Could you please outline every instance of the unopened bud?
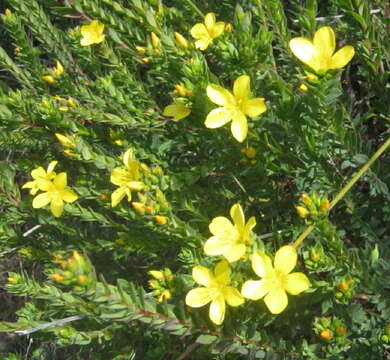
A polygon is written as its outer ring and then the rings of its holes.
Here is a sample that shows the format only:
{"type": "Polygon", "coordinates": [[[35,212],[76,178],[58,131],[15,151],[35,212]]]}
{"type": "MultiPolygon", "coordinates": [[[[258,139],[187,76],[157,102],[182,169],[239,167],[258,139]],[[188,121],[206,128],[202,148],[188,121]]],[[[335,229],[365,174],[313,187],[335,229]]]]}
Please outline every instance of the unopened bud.
{"type": "Polygon", "coordinates": [[[298,214],[301,218],[306,218],[308,216],[309,212],[305,207],[300,206],[296,206],[296,210],[298,214]]]}
{"type": "Polygon", "coordinates": [[[246,156],[249,158],[254,158],[256,155],[256,150],[252,147],[248,147],[245,152],[246,156]]]}
{"type": "Polygon", "coordinates": [[[63,275],[56,273],[54,274],[52,274],[52,276],[53,280],[54,280],[58,282],[62,282],[64,279],[63,275]]]}
{"type": "Polygon", "coordinates": [[[77,276],[77,281],[82,284],[83,283],[86,281],[86,276],[81,274],[77,276]]]}
{"type": "Polygon", "coordinates": [[[157,280],[162,280],[164,277],[164,275],[162,271],[155,270],[152,270],[148,271],[148,274],[155,278],[157,280]]]}
{"type": "Polygon", "coordinates": [[[168,290],[164,290],[161,294],[158,299],[159,302],[163,302],[162,301],[170,299],[172,296],[171,292],[168,290]]]}
{"type": "Polygon", "coordinates": [[[313,75],[315,74],[309,73],[308,73],[306,77],[308,81],[312,81],[312,82],[317,80],[318,79],[317,76],[313,75]]]}
{"type": "Polygon", "coordinates": [[[308,91],[308,87],[304,84],[302,84],[299,86],[299,90],[303,92],[307,92],[308,91]]]}
{"type": "Polygon", "coordinates": [[[232,24],[229,23],[225,25],[225,29],[227,32],[231,32],[232,30],[232,24]]]}
{"type": "Polygon", "coordinates": [[[339,328],[338,326],[335,330],[335,331],[337,334],[337,335],[341,336],[345,334],[346,332],[346,328],[341,326],[339,328]]]}
{"type": "Polygon", "coordinates": [[[143,203],[139,202],[132,202],[131,204],[134,210],[139,214],[143,214],[145,211],[145,205],[143,203]]]}
{"type": "Polygon", "coordinates": [[[331,331],[329,330],[323,330],[322,332],[321,330],[320,336],[322,339],[327,340],[331,340],[333,337],[333,335],[331,331]]]}
{"type": "Polygon", "coordinates": [[[316,261],[319,259],[319,255],[315,252],[313,252],[315,251],[311,252],[311,260],[316,261]]]}
{"type": "Polygon", "coordinates": [[[176,84],[174,87],[177,93],[181,96],[186,96],[186,92],[187,94],[185,87],[181,84],[176,84]]]}
{"type": "Polygon", "coordinates": [[[146,53],[147,49],[146,47],[140,46],[135,46],[136,51],[140,54],[142,55],[146,53]]]}
{"type": "Polygon", "coordinates": [[[51,84],[55,82],[55,80],[53,76],[49,75],[44,75],[46,76],[42,76],[41,79],[41,80],[51,84]]]}
{"type": "Polygon", "coordinates": [[[305,205],[310,206],[312,203],[312,201],[309,196],[305,193],[303,193],[300,197],[300,201],[302,201],[305,205]]]}
{"type": "Polygon", "coordinates": [[[55,136],[60,143],[62,145],[66,147],[75,147],[75,143],[67,137],[59,133],[55,133],[55,136]]]}
{"type": "Polygon", "coordinates": [[[157,215],[155,218],[155,219],[157,223],[157,224],[161,225],[165,225],[167,222],[167,218],[164,216],[157,215]]]}
{"type": "Polygon", "coordinates": [[[179,46],[183,48],[187,48],[188,47],[188,43],[186,39],[181,34],[177,32],[174,32],[174,34],[176,41],[179,46]]]}
{"type": "Polygon", "coordinates": [[[343,281],[339,283],[338,286],[339,290],[343,292],[347,291],[349,288],[348,284],[344,281],[343,281]]]}
{"type": "Polygon", "coordinates": [[[329,200],[327,199],[325,199],[321,201],[320,206],[320,210],[323,212],[327,212],[329,210],[330,204],[329,200]]]}
{"type": "Polygon", "coordinates": [[[160,46],[160,40],[158,36],[153,32],[151,32],[150,37],[151,37],[151,41],[154,48],[156,48],[160,46]]]}

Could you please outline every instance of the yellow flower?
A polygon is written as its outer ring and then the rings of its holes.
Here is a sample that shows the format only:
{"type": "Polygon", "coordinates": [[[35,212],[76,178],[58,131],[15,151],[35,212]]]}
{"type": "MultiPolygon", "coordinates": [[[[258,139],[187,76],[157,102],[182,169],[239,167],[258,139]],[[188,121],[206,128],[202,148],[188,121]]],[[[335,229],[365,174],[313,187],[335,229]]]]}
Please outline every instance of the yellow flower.
{"type": "Polygon", "coordinates": [[[133,157],[132,149],[128,149],[125,153],[123,157],[123,162],[125,166],[120,168],[116,168],[112,170],[110,180],[115,185],[120,187],[114,191],[111,196],[111,206],[113,207],[117,206],[122,199],[127,195],[128,201],[131,202],[131,191],[137,191],[141,190],[144,186],[143,182],[140,181],[139,164],[133,157]]]}
{"type": "Polygon", "coordinates": [[[335,34],[331,27],[325,26],[318,29],[314,35],[313,41],[306,38],[299,37],[291,39],[289,44],[291,50],[294,54],[297,57],[316,72],[325,72],[332,69],[338,69],[343,67],[348,64],[356,52],[353,47],[348,45],[340,49],[334,54],[336,47],[335,34]]]}
{"type": "Polygon", "coordinates": [[[195,47],[201,50],[205,50],[211,43],[212,45],[213,40],[222,34],[224,30],[225,26],[225,22],[216,22],[216,18],[214,13],[209,13],[205,15],[204,24],[200,23],[193,26],[190,31],[191,35],[197,40],[195,43],[195,47]]]}
{"type": "Polygon", "coordinates": [[[41,167],[35,168],[37,169],[32,170],[31,175],[34,180],[26,183],[22,186],[23,190],[24,188],[28,188],[30,189],[30,193],[31,195],[35,195],[39,190],[42,190],[40,186],[39,179],[42,179],[50,181],[57,175],[54,171],[55,166],[57,165],[58,161],[52,161],[48,166],[46,171],[41,167]]]}
{"type": "Polygon", "coordinates": [[[62,62],[56,61],[56,66],[52,71],[55,76],[60,76],[64,71],[64,69],[61,63],[62,62]]]}
{"type": "Polygon", "coordinates": [[[160,225],[165,225],[167,222],[167,218],[165,216],[157,215],[156,214],[155,219],[156,223],[160,225]]]}
{"type": "Polygon", "coordinates": [[[301,206],[297,206],[295,207],[298,215],[302,218],[306,218],[309,214],[309,212],[305,207],[301,206]]]}
{"type": "Polygon", "coordinates": [[[214,235],[205,242],[204,249],[205,253],[210,256],[223,255],[230,263],[239,260],[246,252],[246,247],[245,243],[250,241],[250,232],[256,224],[256,220],[252,216],[246,224],[243,210],[239,204],[236,204],[231,207],[230,215],[234,222],[234,226],[230,221],[230,220],[224,217],[217,217],[213,219],[209,226],[210,232],[214,235]]]}
{"type": "Polygon", "coordinates": [[[257,281],[249,280],[244,283],[241,293],[246,298],[254,300],[258,300],[264,297],[264,302],[272,314],[280,314],[286,307],[288,303],[288,298],[286,292],[292,295],[297,295],[309,288],[310,283],[306,275],[300,272],[290,273],[296,265],[297,259],[297,253],[294,247],[287,245],[282,247],[276,252],[274,262],[274,267],[272,266],[271,259],[261,251],[257,250],[252,257],[252,267],[255,273],[263,279],[257,281]]]}
{"type": "Polygon", "coordinates": [[[221,86],[214,84],[207,85],[207,94],[210,100],[214,103],[221,106],[211,111],[208,115],[205,122],[206,127],[211,128],[218,128],[231,121],[231,131],[235,139],[240,142],[243,142],[247,136],[247,131],[248,127],[247,122],[247,116],[251,117],[255,117],[266,111],[266,106],[264,102],[264,98],[251,98],[250,81],[250,77],[247,75],[242,75],[235,80],[233,87],[233,94],[221,86]]]}
{"type": "Polygon", "coordinates": [[[33,200],[32,204],[33,208],[42,208],[50,203],[50,207],[52,214],[56,217],[60,217],[63,211],[64,202],[72,203],[79,197],[71,190],[67,186],[67,175],[64,171],[54,177],[53,182],[45,179],[38,179],[40,189],[44,191],[43,193],[36,196],[33,200]]]}
{"type": "Polygon", "coordinates": [[[202,286],[189,291],[186,297],[185,301],[188,306],[196,308],[201,307],[211,302],[209,310],[209,317],[216,325],[220,325],[224,321],[226,302],[231,306],[235,307],[240,305],[245,301],[237,289],[228,285],[230,281],[231,270],[227,261],[223,260],[216,264],[213,275],[211,270],[202,266],[193,267],[192,276],[195,281],[202,286]]]}
{"type": "Polygon", "coordinates": [[[46,76],[42,76],[41,79],[41,80],[51,84],[55,82],[55,80],[53,76],[49,75],[44,75],[46,76]]]}
{"type": "Polygon", "coordinates": [[[164,279],[164,275],[162,271],[154,270],[150,270],[149,272],[148,270],[148,274],[155,278],[157,280],[162,280],[164,279]]]}
{"type": "Polygon", "coordinates": [[[66,147],[70,147],[73,148],[75,147],[75,143],[72,140],[65,136],[61,134],[57,133],[55,133],[55,135],[57,139],[60,143],[62,145],[66,147]]]}
{"type": "Polygon", "coordinates": [[[82,37],[79,43],[83,46],[87,46],[100,43],[104,41],[105,35],[103,34],[104,28],[104,24],[99,23],[97,20],[92,20],[89,24],[81,26],[81,33],[82,37]]]}
{"type": "Polygon", "coordinates": [[[170,291],[166,289],[167,290],[164,290],[158,298],[159,303],[160,302],[163,302],[165,300],[169,300],[172,296],[171,292],[170,291]]]}
{"type": "Polygon", "coordinates": [[[172,104],[170,105],[169,105],[164,108],[163,115],[168,117],[172,117],[177,121],[182,119],[188,116],[191,112],[191,110],[184,105],[182,104],[172,104]]]}
{"type": "Polygon", "coordinates": [[[176,41],[179,46],[183,48],[187,48],[188,47],[188,43],[184,36],[177,32],[174,32],[174,36],[176,41]]]}

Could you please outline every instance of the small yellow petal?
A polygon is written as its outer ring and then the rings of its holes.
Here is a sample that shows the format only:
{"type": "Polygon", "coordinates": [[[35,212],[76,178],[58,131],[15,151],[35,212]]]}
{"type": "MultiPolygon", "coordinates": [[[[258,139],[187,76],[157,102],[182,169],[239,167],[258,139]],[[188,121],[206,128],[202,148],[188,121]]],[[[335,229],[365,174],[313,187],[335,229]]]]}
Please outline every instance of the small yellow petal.
{"type": "Polygon", "coordinates": [[[293,246],[287,245],[282,247],[277,251],[275,255],[274,266],[276,271],[280,271],[284,274],[288,274],[293,270],[296,265],[297,259],[297,254],[296,250],[293,246]]]}
{"type": "Polygon", "coordinates": [[[192,276],[195,282],[199,284],[204,286],[208,286],[215,282],[215,279],[212,273],[208,268],[201,266],[195,266],[192,271],[192,276]]]}
{"type": "Polygon", "coordinates": [[[67,185],[67,174],[64,172],[62,172],[55,176],[55,178],[53,180],[54,185],[59,188],[65,188],[67,185]]]}
{"type": "Polygon", "coordinates": [[[50,203],[51,199],[48,193],[44,193],[37,195],[33,200],[32,204],[33,208],[41,208],[45,206],[50,203]]]}
{"type": "Polygon", "coordinates": [[[214,290],[202,287],[200,288],[196,288],[189,291],[186,296],[185,301],[185,302],[188,306],[197,308],[205,305],[211,301],[213,300],[214,294],[214,290]]]}
{"type": "Polygon", "coordinates": [[[240,305],[245,301],[244,299],[238,290],[232,287],[225,287],[223,291],[223,295],[225,299],[225,300],[228,304],[229,305],[235,307],[240,305]]]}
{"type": "Polygon", "coordinates": [[[265,296],[264,301],[266,305],[272,314],[278,314],[282,312],[286,307],[288,303],[288,298],[286,292],[282,289],[276,289],[271,291],[265,296]]]}
{"type": "Polygon", "coordinates": [[[220,284],[221,284],[225,285],[229,283],[230,279],[231,270],[229,265],[227,261],[223,260],[216,264],[214,271],[215,276],[215,280],[220,284]]]}
{"type": "Polygon", "coordinates": [[[234,239],[238,237],[238,235],[237,231],[234,227],[230,220],[224,217],[220,216],[215,218],[214,218],[210,224],[209,225],[209,229],[212,234],[222,239],[234,239]]]}
{"type": "Polygon", "coordinates": [[[269,291],[270,290],[269,283],[267,280],[261,280],[257,281],[249,280],[244,283],[241,292],[244,297],[253,300],[258,300],[264,297],[269,291]]]}
{"type": "Polygon", "coordinates": [[[246,117],[241,111],[237,112],[235,117],[233,117],[231,125],[231,131],[233,135],[233,136],[238,142],[242,142],[246,139],[248,130],[247,118],[246,117]]]}
{"type": "Polygon", "coordinates": [[[183,104],[172,104],[165,107],[163,113],[164,116],[172,117],[177,121],[182,119],[188,116],[191,112],[192,111],[183,104]]]}
{"type": "Polygon", "coordinates": [[[191,28],[190,32],[193,38],[194,37],[196,39],[200,39],[206,37],[206,38],[210,36],[209,35],[207,30],[204,24],[198,23],[191,28]]]}
{"type": "Polygon", "coordinates": [[[255,99],[250,99],[243,102],[242,106],[242,110],[247,116],[251,117],[255,117],[263,113],[267,110],[267,108],[264,102],[264,98],[253,98],[255,99]]]}
{"type": "Polygon", "coordinates": [[[207,30],[210,30],[214,26],[216,22],[216,18],[215,14],[211,12],[212,13],[207,13],[204,20],[207,30]]]}
{"type": "Polygon", "coordinates": [[[230,112],[228,112],[224,107],[220,107],[215,109],[214,109],[208,114],[206,119],[205,122],[205,126],[212,129],[221,127],[227,123],[231,120],[230,112]]]}
{"type": "Polygon", "coordinates": [[[121,187],[120,187],[113,192],[111,196],[111,205],[112,207],[116,207],[125,196],[126,195],[125,188],[121,187]]]}
{"type": "Polygon", "coordinates": [[[204,245],[204,250],[205,254],[211,256],[222,255],[230,246],[229,242],[224,239],[220,239],[220,238],[216,236],[212,236],[214,237],[209,238],[204,245]]]}
{"type": "Polygon", "coordinates": [[[209,30],[209,34],[212,39],[214,39],[218,37],[224,32],[225,28],[225,23],[223,22],[218,22],[210,29],[209,30]]]}
{"type": "Polygon", "coordinates": [[[196,48],[201,50],[202,51],[206,49],[211,44],[212,40],[211,38],[207,37],[203,37],[195,42],[195,46],[196,48]]]}
{"type": "Polygon", "coordinates": [[[228,105],[235,104],[235,100],[233,96],[229,91],[222,87],[218,85],[214,84],[209,84],[206,89],[207,95],[212,102],[220,106],[224,106],[228,105]]]}
{"type": "Polygon", "coordinates": [[[60,198],[55,198],[57,199],[53,199],[51,202],[50,208],[52,213],[55,217],[60,217],[63,211],[64,203],[63,205],[63,200],[60,198]]]}
{"type": "Polygon", "coordinates": [[[245,225],[245,217],[242,208],[240,204],[235,204],[231,207],[230,211],[230,215],[233,220],[235,225],[240,229],[243,229],[245,225]]]}
{"type": "Polygon", "coordinates": [[[302,273],[298,272],[294,273],[292,273],[287,275],[284,287],[287,292],[292,295],[297,295],[306,290],[310,287],[310,282],[306,275],[302,273]]]}
{"type": "Polygon", "coordinates": [[[254,271],[258,276],[262,278],[267,277],[274,274],[274,271],[272,265],[271,259],[264,253],[258,250],[254,252],[252,259],[252,267],[254,271]]]}
{"type": "Polygon", "coordinates": [[[332,56],[331,61],[331,69],[337,69],[341,68],[345,66],[350,62],[353,57],[355,53],[355,51],[353,47],[348,45],[346,46],[345,46],[339,50],[332,56]]]}
{"type": "Polygon", "coordinates": [[[242,244],[233,244],[228,247],[224,250],[223,255],[229,262],[234,262],[239,260],[244,256],[246,252],[246,248],[245,244],[240,243],[242,244]]]}
{"type": "Polygon", "coordinates": [[[245,100],[249,98],[251,94],[250,85],[250,77],[247,75],[241,75],[234,81],[233,90],[234,97],[238,100],[245,100]]]}
{"type": "Polygon", "coordinates": [[[62,199],[66,202],[71,203],[77,200],[78,199],[78,195],[73,191],[69,189],[65,189],[62,193],[62,199]]]}
{"type": "Polygon", "coordinates": [[[225,306],[226,308],[225,301],[223,295],[219,295],[212,301],[210,305],[209,314],[211,321],[217,325],[221,325],[224,320],[225,314],[225,306]]]}
{"type": "Polygon", "coordinates": [[[335,40],[335,36],[334,32],[332,28],[328,26],[323,26],[316,31],[313,38],[313,44],[316,49],[321,53],[321,56],[323,56],[327,58],[330,58],[333,54],[335,50],[336,45],[335,40]]]}

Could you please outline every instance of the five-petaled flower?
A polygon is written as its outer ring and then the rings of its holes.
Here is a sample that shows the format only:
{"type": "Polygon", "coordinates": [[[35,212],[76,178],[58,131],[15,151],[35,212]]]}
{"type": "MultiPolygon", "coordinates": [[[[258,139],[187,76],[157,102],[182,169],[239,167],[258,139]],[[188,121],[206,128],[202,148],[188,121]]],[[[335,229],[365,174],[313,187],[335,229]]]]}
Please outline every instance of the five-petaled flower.
{"type": "Polygon", "coordinates": [[[354,47],[348,45],[341,48],[335,53],[336,46],[335,35],[333,29],[327,26],[325,26],[318,29],[315,33],[312,41],[306,38],[299,37],[291,39],[289,44],[292,51],[301,61],[318,73],[325,72],[332,69],[338,69],[343,67],[350,62],[355,53],[354,47]]]}
{"type": "Polygon", "coordinates": [[[58,161],[52,161],[48,166],[46,172],[43,167],[39,167],[31,171],[31,175],[34,180],[26,183],[22,186],[23,190],[24,188],[28,188],[30,189],[30,193],[31,195],[35,195],[40,189],[41,191],[40,184],[41,184],[38,180],[42,179],[50,181],[55,178],[56,174],[54,171],[55,166],[57,165],[58,161]]]}
{"type": "Polygon", "coordinates": [[[310,287],[310,282],[305,274],[299,272],[289,273],[295,268],[297,260],[297,253],[294,247],[287,245],[282,247],[275,253],[274,266],[272,266],[271,259],[264,253],[258,250],[254,254],[252,258],[252,267],[255,273],[263,279],[257,281],[249,280],[244,283],[241,292],[244,297],[253,300],[258,300],[264,297],[264,302],[272,314],[280,314],[286,307],[288,303],[288,298],[286,292],[292,295],[297,295],[306,290],[310,287]]]}
{"type": "Polygon", "coordinates": [[[240,305],[245,301],[237,289],[228,285],[230,281],[231,270],[227,261],[223,260],[216,264],[214,269],[214,273],[208,268],[201,266],[195,266],[192,272],[192,276],[195,281],[202,286],[189,291],[186,297],[185,301],[188,306],[196,308],[201,307],[211,302],[209,310],[209,316],[212,322],[219,325],[224,321],[226,302],[231,306],[235,307],[240,305]]]}
{"type": "Polygon", "coordinates": [[[71,190],[67,187],[67,175],[64,171],[54,177],[53,181],[48,180],[43,178],[38,178],[36,181],[38,182],[40,190],[45,191],[37,196],[33,199],[32,208],[42,208],[50,203],[50,209],[52,213],[55,217],[60,217],[63,211],[64,202],[71,203],[77,200],[78,197],[76,193],[71,190]]]}
{"type": "Polygon", "coordinates": [[[81,26],[80,30],[81,32],[82,37],[79,43],[83,46],[87,46],[100,43],[104,41],[105,35],[103,34],[104,30],[104,24],[99,23],[97,20],[92,20],[89,24],[81,26]]]}
{"type": "Polygon", "coordinates": [[[207,85],[207,95],[212,102],[220,106],[209,113],[205,122],[206,127],[211,128],[218,128],[231,121],[231,131],[235,139],[240,142],[243,142],[247,136],[248,127],[247,122],[247,116],[251,117],[255,117],[265,112],[267,108],[264,102],[264,98],[251,98],[250,79],[249,75],[243,75],[234,80],[233,90],[233,94],[221,86],[214,84],[207,85]]]}
{"type": "Polygon", "coordinates": [[[256,224],[256,220],[253,216],[245,224],[245,217],[242,209],[239,204],[236,204],[231,207],[230,214],[234,222],[234,226],[230,220],[225,217],[217,217],[213,219],[209,226],[210,232],[214,235],[205,242],[204,249],[205,253],[212,256],[219,255],[223,255],[230,263],[239,260],[246,252],[246,243],[250,241],[250,235],[251,231],[256,224]]]}
{"type": "Polygon", "coordinates": [[[132,149],[128,149],[125,153],[123,157],[123,162],[126,167],[117,168],[113,169],[111,173],[110,181],[116,185],[120,187],[114,191],[111,196],[111,206],[113,207],[117,206],[122,199],[127,195],[128,201],[130,202],[132,198],[131,191],[138,191],[143,189],[144,183],[140,180],[140,176],[139,165],[138,161],[134,159],[132,149]]]}
{"type": "Polygon", "coordinates": [[[169,105],[164,108],[163,115],[168,117],[172,117],[177,121],[182,119],[188,116],[191,112],[191,110],[183,104],[173,104],[169,105]]]}
{"type": "Polygon", "coordinates": [[[190,31],[191,35],[196,39],[195,43],[195,47],[201,50],[205,50],[212,43],[214,39],[218,37],[223,33],[225,26],[225,22],[216,22],[216,18],[214,13],[209,13],[205,15],[204,24],[199,23],[193,26],[190,31]]]}

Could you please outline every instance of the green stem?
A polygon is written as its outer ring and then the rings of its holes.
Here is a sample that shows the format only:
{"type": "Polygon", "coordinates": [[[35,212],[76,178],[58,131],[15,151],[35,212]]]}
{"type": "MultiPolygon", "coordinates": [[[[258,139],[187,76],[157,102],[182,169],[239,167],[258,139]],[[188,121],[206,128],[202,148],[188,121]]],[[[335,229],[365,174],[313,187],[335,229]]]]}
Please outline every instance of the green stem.
{"type": "MultiPolygon", "coordinates": [[[[331,210],[345,195],[359,179],[369,168],[378,158],[390,145],[390,136],[366,163],[350,180],[339,192],[330,204],[329,210],[331,210]]],[[[293,244],[293,246],[296,248],[301,245],[305,238],[313,231],[314,227],[315,226],[311,225],[304,230],[293,244]]]]}
{"type": "Polygon", "coordinates": [[[193,8],[195,12],[197,12],[203,19],[204,17],[204,15],[198,7],[194,4],[192,0],[184,0],[189,6],[193,8]]]}

